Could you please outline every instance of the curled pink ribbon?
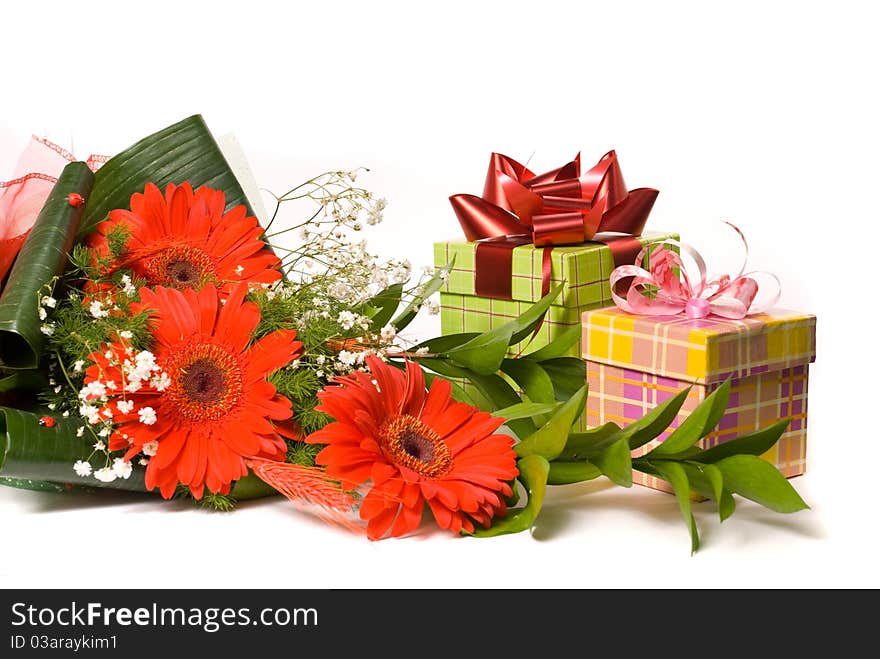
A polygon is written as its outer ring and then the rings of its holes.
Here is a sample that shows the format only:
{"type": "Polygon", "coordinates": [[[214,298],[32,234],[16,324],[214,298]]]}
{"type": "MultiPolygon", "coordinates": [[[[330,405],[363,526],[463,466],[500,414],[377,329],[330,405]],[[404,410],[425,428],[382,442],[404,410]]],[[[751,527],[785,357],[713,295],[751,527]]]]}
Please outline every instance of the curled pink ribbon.
{"type": "Polygon", "coordinates": [[[729,319],[741,319],[748,315],[762,312],[774,306],[779,299],[781,288],[778,278],[771,273],[762,271],[744,272],[748,256],[748,245],[742,232],[733,224],[725,222],[736,231],[745,248],[745,258],[738,274],[732,277],[726,273],[709,280],[704,259],[692,246],[671,240],[646,245],[636,257],[635,264],[617,267],[611,274],[610,281],[612,299],[621,310],[638,315],[665,316],[683,314],[690,319],[702,319],[712,314],[729,319]],[[754,303],[759,287],[754,275],[769,275],[776,285],[776,291],[766,302],[759,304],[754,303]],[[690,257],[699,272],[700,282],[693,286],[684,266],[683,255],[690,257]],[[617,293],[617,284],[628,277],[632,279],[624,298],[617,293]],[[642,267],[644,257],[653,246],[648,270],[642,267]],[[680,254],[663,245],[679,247],[680,254]]]}

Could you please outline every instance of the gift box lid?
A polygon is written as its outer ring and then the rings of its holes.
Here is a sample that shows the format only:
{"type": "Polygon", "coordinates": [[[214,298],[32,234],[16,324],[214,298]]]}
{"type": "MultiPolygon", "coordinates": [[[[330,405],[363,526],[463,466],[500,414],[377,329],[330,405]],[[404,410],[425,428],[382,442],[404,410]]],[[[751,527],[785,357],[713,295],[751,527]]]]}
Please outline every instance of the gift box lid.
{"type": "MultiPolygon", "coordinates": [[[[568,307],[591,308],[611,301],[608,280],[615,266],[610,247],[602,242],[586,242],[578,245],[553,247],[551,255],[552,265],[551,286],[564,282],[564,288],[554,304],[568,307]]],[[[434,243],[434,254],[435,266],[442,267],[455,260],[442,292],[475,296],[475,267],[477,242],[469,242],[461,239],[434,243]]],[[[513,248],[512,299],[527,302],[536,302],[542,298],[542,261],[544,248],[528,244],[513,248]]],[[[670,239],[678,239],[678,233],[647,231],[637,238],[643,244],[670,239]]]]}
{"type": "Polygon", "coordinates": [[[582,316],[583,335],[582,356],[589,361],[633,369],[679,380],[705,384],[721,381],[730,376],[738,378],[814,362],[816,319],[813,315],[778,309],[737,320],[724,319],[716,316],[695,320],[680,316],[639,316],[611,307],[585,312],[582,316]]]}

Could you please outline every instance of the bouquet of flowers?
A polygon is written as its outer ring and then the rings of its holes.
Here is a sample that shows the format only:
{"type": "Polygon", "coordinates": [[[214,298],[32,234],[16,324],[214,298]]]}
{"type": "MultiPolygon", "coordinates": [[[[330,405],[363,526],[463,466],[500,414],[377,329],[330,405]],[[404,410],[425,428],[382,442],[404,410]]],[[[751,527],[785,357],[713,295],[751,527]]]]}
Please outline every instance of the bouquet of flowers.
{"type": "Polygon", "coordinates": [[[785,514],[807,507],[786,479],[759,456],[778,441],[788,421],[705,450],[693,446],[715,427],[727,406],[729,387],[721,385],[661,445],[636,458],[632,453],[668,429],[688,394],[686,389],[627,427],[610,423],[584,432],[572,430],[585,405],[586,387],[583,360],[564,356],[579,337],[580,327],[564,333],[547,346],[510,357],[508,349],[533,335],[559,291],[558,286],[512,321],[483,333],[453,334],[416,342],[401,335],[422,308],[431,310],[449,268],[430,269],[415,277],[407,259],[383,261],[369,252],[361,232],[381,220],[385,202],[356,184],[359,170],[324,173],[278,196],[269,222],[261,226],[244,191],[202,119],[196,115],[144,139],[105,162],[72,162],[29,203],[31,227],[5,202],[0,222],[25,226],[21,240],[2,242],[3,260],[13,263],[0,295],[0,484],[62,492],[102,487],[158,493],[162,498],[187,497],[203,505],[227,511],[239,500],[280,493],[299,506],[376,539],[417,530],[427,512],[440,527],[460,534],[487,536],[528,530],[537,519],[547,487],[606,477],[620,486],[631,487],[633,470],[662,478],[672,486],[696,551],[699,540],[691,509],[694,494],[716,501],[722,521],[734,512],[734,493],[785,514]],[[285,223],[282,207],[305,209],[300,218],[285,223]]]}

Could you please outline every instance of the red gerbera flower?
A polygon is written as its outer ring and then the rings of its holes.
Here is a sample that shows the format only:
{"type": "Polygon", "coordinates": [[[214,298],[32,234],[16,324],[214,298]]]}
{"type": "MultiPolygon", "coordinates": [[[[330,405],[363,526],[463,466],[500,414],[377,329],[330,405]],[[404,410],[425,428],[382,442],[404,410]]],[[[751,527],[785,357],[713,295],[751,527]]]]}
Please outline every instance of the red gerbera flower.
{"type": "Polygon", "coordinates": [[[90,357],[95,364],[88,368],[85,380],[88,397],[107,397],[99,415],[111,414],[116,427],[108,445],[111,450],[127,449],[124,459],[129,460],[142,451],[151,456],[146,471],[146,485],[150,489],[158,486],[163,497],[171,498],[178,483],[188,486],[195,498],[201,498],[205,486],[214,493],[229,493],[231,482],[247,474],[247,458],[283,459],[287,447],[272,421],[283,421],[291,417],[291,403],[266,380],[269,374],[296,359],[303,351],[292,330],[278,330],[249,345],[261,317],[256,304],[244,301],[247,285],[235,286],[223,305],[217,290],[209,285],[197,292],[191,288],[183,291],[160,287],[154,291],[142,287],[140,309],[151,309],[155,346],[151,352],[137,353],[121,341],[90,357]]]}
{"type": "Polygon", "coordinates": [[[147,184],[143,193],[135,193],[131,198],[131,210],[119,209],[110,212],[109,219],[99,224],[96,233],[89,238],[88,244],[104,257],[109,253],[108,235],[121,224],[129,234],[125,251],[110,268],[128,267],[145,279],[150,286],[162,286],[180,289],[215,284],[225,295],[238,281],[253,284],[272,283],[280,278],[280,261],[259,238],[264,233],[256,218],[247,215],[245,206],[239,205],[224,213],[226,202],[223,191],[202,187],[194,192],[190,184],[186,182],[178,186],[167,184],[164,197],[155,184],[147,184]]]}
{"type": "Polygon", "coordinates": [[[366,360],[372,374],[357,372],[335,379],[339,386],[330,387],[318,394],[322,403],[316,408],[334,417],[335,421],[309,436],[306,442],[328,445],[317,455],[317,464],[326,465],[327,474],[352,487],[372,480],[371,488],[362,501],[360,517],[368,521],[367,532],[371,539],[381,538],[390,530],[392,536],[399,536],[418,528],[426,502],[439,526],[455,532],[474,530],[474,521],[488,527],[493,516],[506,513],[505,496],[512,494],[508,482],[518,474],[512,437],[494,433],[505,421],[466,404],[452,401],[450,382],[437,378],[426,393],[424,374],[418,365],[407,361],[404,372],[372,356],[366,360]]]}

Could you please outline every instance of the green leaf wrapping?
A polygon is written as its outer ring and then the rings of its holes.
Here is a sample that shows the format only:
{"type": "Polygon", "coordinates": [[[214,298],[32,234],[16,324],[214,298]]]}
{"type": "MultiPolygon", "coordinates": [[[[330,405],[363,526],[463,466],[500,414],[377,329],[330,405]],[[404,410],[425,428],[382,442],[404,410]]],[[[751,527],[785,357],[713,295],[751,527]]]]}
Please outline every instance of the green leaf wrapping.
{"type": "Polygon", "coordinates": [[[64,168],[19,253],[0,297],[0,365],[7,369],[35,369],[39,364],[46,338],[39,328],[43,324],[38,315],[39,295],[46,285],[63,272],[68,263],[68,254],[73,244],[75,234],[85,209],[71,205],[68,200],[69,193],[77,193],[88,199],[95,177],[84,163],[71,163],[64,168]]]}
{"type": "MultiPolygon", "coordinates": [[[[82,419],[58,418],[54,427],[50,428],[39,424],[40,415],[12,408],[0,408],[0,477],[85,485],[136,491],[146,491],[144,483],[144,468],[134,464],[131,476],[127,479],[117,479],[109,483],[100,483],[93,477],[80,477],[74,472],[73,465],[77,460],[85,459],[92,451],[93,436],[87,434],[80,438],[75,436],[77,428],[82,425],[82,419]]],[[[96,462],[93,467],[104,466],[96,462]]]]}
{"type": "Polygon", "coordinates": [[[586,362],[580,358],[570,357],[563,357],[543,361],[539,364],[549,375],[553,383],[557,400],[567,400],[583,387],[586,380],[586,362]]]}
{"type": "Polygon", "coordinates": [[[751,455],[735,455],[716,462],[715,466],[719,469],[723,477],[725,487],[735,493],[780,513],[793,513],[809,507],[782,474],[771,464],[759,457],[751,455]]]}
{"type": "Polygon", "coordinates": [[[472,535],[479,537],[490,537],[512,533],[517,533],[530,529],[538,515],[542,506],[550,470],[550,463],[544,458],[538,455],[530,455],[519,460],[517,464],[520,472],[519,478],[525,486],[528,496],[528,501],[525,507],[515,510],[509,511],[506,517],[494,521],[489,529],[478,529],[472,535]]]}
{"type": "Polygon", "coordinates": [[[188,180],[195,189],[204,185],[225,192],[227,210],[243,204],[250,215],[254,213],[238,181],[203,119],[200,115],[194,115],[147,137],[110,159],[96,172],[94,187],[85,207],[84,215],[76,238],[81,238],[94,231],[98,223],[104,220],[112,209],[129,208],[131,194],[142,192],[147,183],[155,183],[161,190],[169,183],[180,184],[188,180]]]}

